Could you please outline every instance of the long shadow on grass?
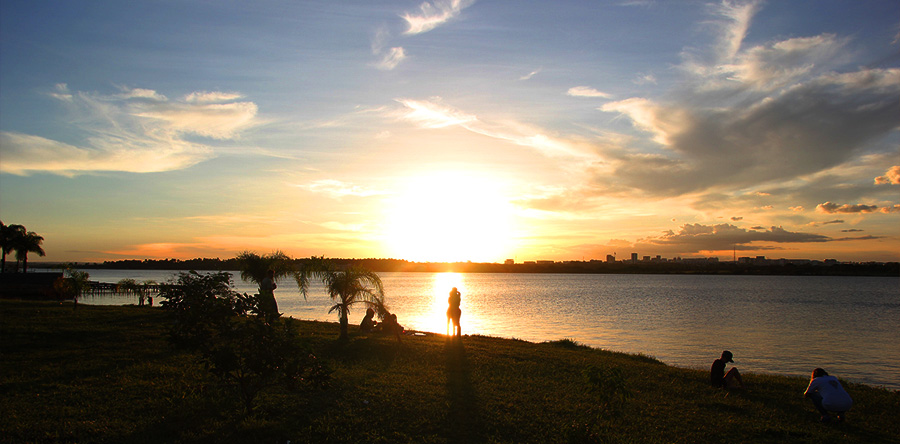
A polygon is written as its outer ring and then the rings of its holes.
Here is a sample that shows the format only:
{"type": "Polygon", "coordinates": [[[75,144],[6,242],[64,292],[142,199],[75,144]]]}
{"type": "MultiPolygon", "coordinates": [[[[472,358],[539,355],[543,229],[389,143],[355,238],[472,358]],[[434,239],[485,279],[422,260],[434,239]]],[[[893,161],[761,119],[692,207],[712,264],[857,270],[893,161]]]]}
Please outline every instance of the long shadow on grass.
{"type": "Polygon", "coordinates": [[[461,338],[448,338],[445,344],[447,388],[450,410],[447,416],[446,438],[452,443],[462,443],[485,442],[484,427],[481,418],[481,410],[477,399],[476,392],[471,380],[471,370],[461,338]]]}

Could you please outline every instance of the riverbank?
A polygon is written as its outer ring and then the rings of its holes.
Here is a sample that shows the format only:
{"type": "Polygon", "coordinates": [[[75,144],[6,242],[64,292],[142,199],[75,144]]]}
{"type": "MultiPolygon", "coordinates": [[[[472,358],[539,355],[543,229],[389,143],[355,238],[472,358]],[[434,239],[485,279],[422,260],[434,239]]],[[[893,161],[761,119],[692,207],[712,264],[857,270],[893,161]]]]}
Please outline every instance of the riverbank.
{"type": "MultiPolygon", "coordinates": [[[[801,259],[755,259],[742,262],[720,261],[716,258],[698,259],[659,260],[646,257],[641,260],[629,260],[609,262],[595,260],[585,261],[534,261],[521,263],[435,262],[415,262],[397,259],[350,259],[334,258],[328,259],[336,264],[360,266],[376,272],[421,272],[430,273],[453,272],[459,273],[592,274],[697,274],[720,275],[788,275],[811,276],[866,276],[895,277],[900,276],[900,262],[840,262],[833,260],[820,261],[801,259]]],[[[241,269],[238,259],[210,259],[124,260],[74,264],[80,269],[179,270],[229,271],[241,269]]],[[[35,262],[32,267],[57,268],[66,264],[43,262],[35,262]]],[[[308,259],[293,259],[298,267],[308,259]]]]}
{"type": "Polygon", "coordinates": [[[566,341],[536,344],[522,341],[475,336],[449,342],[441,335],[405,336],[400,344],[391,338],[355,334],[345,343],[336,341],[338,326],[332,323],[298,321],[300,334],[321,361],[334,371],[329,388],[294,391],[271,388],[261,394],[255,414],[242,416],[237,399],[222,390],[192,356],[172,348],[166,339],[168,317],[161,309],[142,307],[80,306],[75,311],[70,304],[0,300],[1,373],[0,442],[391,442],[590,442],[592,438],[621,442],[897,442],[900,425],[895,419],[900,407],[900,393],[858,384],[845,384],[856,403],[844,424],[821,424],[810,402],[802,398],[806,379],[750,373],[745,375],[746,390],[726,392],[708,387],[707,372],[671,367],[646,357],[591,349],[566,341]]]}

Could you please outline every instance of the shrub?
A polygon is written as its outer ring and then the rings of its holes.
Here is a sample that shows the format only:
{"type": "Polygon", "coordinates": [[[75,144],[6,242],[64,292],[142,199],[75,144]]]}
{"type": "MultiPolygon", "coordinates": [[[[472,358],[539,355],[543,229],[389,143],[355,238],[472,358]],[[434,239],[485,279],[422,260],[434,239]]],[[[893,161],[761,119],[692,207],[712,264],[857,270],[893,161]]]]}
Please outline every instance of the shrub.
{"type": "Polygon", "coordinates": [[[320,364],[300,340],[291,320],[280,320],[270,323],[260,316],[247,316],[259,314],[258,298],[234,291],[230,273],[225,272],[202,274],[192,271],[188,273],[180,273],[176,280],[161,287],[162,306],[174,315],[170,338],[179,346],[198,351],[202,362],[208,370],[226,384],[235,387],[246,413],[252,412],[257,395],[266,387],[281,385],[295,389],[299,383],[322,385],[327,382],[330,372],[320,364]]]}

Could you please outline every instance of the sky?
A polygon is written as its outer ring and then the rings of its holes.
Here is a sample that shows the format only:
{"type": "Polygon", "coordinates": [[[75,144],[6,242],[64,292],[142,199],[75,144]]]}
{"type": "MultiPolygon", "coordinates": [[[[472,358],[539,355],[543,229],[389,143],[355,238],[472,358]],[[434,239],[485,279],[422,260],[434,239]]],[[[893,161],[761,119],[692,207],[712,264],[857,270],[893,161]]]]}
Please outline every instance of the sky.
{"type": "Polygon", "coordinates": [[[894,0],[842,1],[494,1],[482,0],[376,1],[4,1],[0,3],[0,219],[43,235],[47,261],[82,261],[158,258],[233,257],[238,251],[282,251],[294,257],[389,258],[425,261],[581,260],[640,257],[749,257],[900,261],[900,3],[894,0]]]}

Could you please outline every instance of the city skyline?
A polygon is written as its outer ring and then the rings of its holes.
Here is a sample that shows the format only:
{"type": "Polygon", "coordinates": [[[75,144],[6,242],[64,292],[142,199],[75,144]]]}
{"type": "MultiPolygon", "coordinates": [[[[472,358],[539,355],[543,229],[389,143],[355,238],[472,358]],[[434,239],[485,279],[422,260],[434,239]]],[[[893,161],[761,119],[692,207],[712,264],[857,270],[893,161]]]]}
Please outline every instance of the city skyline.
{"type": "Polygon", "coordinates": [[[252,3],[2,2],[0,15],[0,220],[42,234],[48,261],[99,262],[118,259],[230,257],[241,251],[284,251],[294,257],[389,257],[420,262],[601,259],[614,252],[651,251],[665,257],[774,257],[888,262],[900,260],[900,6],[894,1],[713,1],[527,2],[515,5],[471,0],[336,2],[274,0],[252,3]]]}

